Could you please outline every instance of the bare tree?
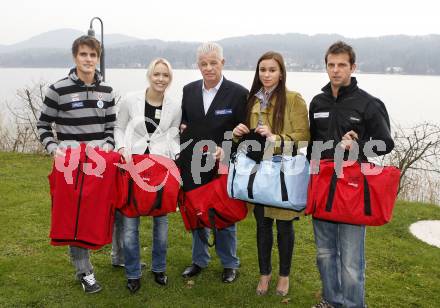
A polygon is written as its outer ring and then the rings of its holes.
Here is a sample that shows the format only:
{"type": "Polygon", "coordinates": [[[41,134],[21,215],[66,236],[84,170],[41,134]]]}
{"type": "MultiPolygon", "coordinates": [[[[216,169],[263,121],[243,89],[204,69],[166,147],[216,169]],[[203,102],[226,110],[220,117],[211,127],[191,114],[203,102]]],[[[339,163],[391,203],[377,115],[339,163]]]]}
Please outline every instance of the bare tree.
{"type": "MultiPolygon", "coordinates": [[[[23,152],[44,153],[44,149],[39,140],[37,125],[38,120],[44,100],[47,83],[43,82],[39,82],[32,86],[28,86],[18,90],[16,94],[17,99],[12,102],[7,102],[7,105],[11,120],[11,124],[6,123],[5,116],[0,114],[0,150],[6,151],[23,152]]],[[[118,104],[120,99],[120,95],[116,94],[115,102],[118,104]]]]}
{"type": "Polygon", "coordinates": [[[406,129],[398,125],[394,125],[394,136],[395,148],[389,155],[385,156],[385,163],[393,165],[397,167],[401,170],[401,176],[399,186],[399,193],[401,198],[409,200],[439,203],[440,168],[440,126],[432,123],[420,123],[411,128],[406,129]]]}
{"type": "Polygon", "coordinates": [[[12,151],[14,142],[14,139],[15,133],[11,131],[10,125],[7,120],[5,115],[4,114],[0,114],[0,151],[12,151]]]}
{"type": "Polygon", "coordinates": [[[46,83],[41,82],[31,87],[27,87],[17,90],[16,98],[18,99],[12,103],[7,104],[9,112],[11,113],[15,130],[14,135],[14,141],[10,150],[18,152],[33,152],[40,153],[45,151],[39,140],[38,130],[36,126],[43,102],[44,98],[46,83]]]}

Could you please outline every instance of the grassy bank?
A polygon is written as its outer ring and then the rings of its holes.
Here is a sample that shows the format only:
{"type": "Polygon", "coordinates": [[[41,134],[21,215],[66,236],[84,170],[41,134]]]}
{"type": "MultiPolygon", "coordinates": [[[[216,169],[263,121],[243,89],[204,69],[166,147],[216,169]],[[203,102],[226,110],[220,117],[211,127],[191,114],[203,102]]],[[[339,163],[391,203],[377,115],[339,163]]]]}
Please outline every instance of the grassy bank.
{"type": "MultiPolygon", "coordinates": [[[[144,273],[141,290],[132,296],[125,287],[124,271],[110,267],[110,246],[92,253],[92,260],[98,278],[104,288],[101,293],[90,295],[85,295],[75,278],[65,247],[53,247],[49,245],[50,209],[47,175],[51,167],[50,158],[46,156],[5,153],[0,154],[0,307],[20,306],[51,307],[171,307],[258,307],[285,306],[280,297],[274,295],[275,283],[271,286],[270,296],[255,297],[255,289],[258,277],[254,218],[249,218],[238,225],[239,245],[238,253],[241,259],[240,277],[236,283],[225,285],[220,280],[222,268],[213,250],[213,260],[207,269],[190,285],[179,276],[185,266],[191,263],[191,235],[185,231],[179,213],[170,216],[168,264],[169,286],[160,288],[153,281],[149,272],[144,273]]],[[[440,277],[440,250],[417,240],[408,232],[408,225],[420,219],[440,219],[440,208],[432,205],[400,202],[396,205],[393,222],[383,227],[367,229],[367,304],[371,307],[439,307],[440,299],[439,285],[440,277]]],[[[315,264],[315,252],[310,217],[295,223],[296,240],[288,306],[296,307],[310,307],[319,297],[320,283],[315,264]]],[[[150,265],[151,234],[152,220],[144,216],[141,226],[142,259],[150,265]]],[[[274,273],[276,273],[278,257],[275,248],[273,257],[274,273]]]]}

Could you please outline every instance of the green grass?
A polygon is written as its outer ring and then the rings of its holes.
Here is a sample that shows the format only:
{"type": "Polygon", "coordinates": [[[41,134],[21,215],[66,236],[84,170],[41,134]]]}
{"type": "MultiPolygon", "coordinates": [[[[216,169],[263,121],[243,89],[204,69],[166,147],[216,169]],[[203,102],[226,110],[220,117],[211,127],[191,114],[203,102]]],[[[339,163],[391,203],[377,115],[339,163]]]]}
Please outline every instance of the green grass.
{"type": "MultiPolygon", "coordinates": [[[[98,279],[105,286],[101,293],[90,295],[84,294],[78,282],[74,280],[74,272],[69,260],[66,247],[54,247],[49,245],[50,209],[47,176],[51,168],[50,157],[7,153],[0,154],[0,307],[22,306],[37,307],[251,307],[285,306],[274,293],[275,283],[271,285],[270,296],[255,297],[255,289],[258,277],[254,218],[249,218],[238,225],[239,248],[238,252],[242,264],[238,281],[228,286],[220,281],[222,268],[213,250],[213,259],[208,269],[195,279],[192,288],[180,277],[180,273],[191,261],[191,235],[185,231],[179,213],[170,215],[168,263],[169,286],[160,288],[152,280],[151,274],[146,272],[142,280],[142,289],[132,296],[125,287],[125,271],[110,267],[110,246],[92,253],[92,259],[98,279]]],[[[433,205],[399,202],[396,206],[392,223],[382,227],[367,229],[367,304],[372,307],[440,307],[440,249],[428,245],[415,239],[408,231],[409,224],[422,219],[440,219],[440,208],[433,205]]],[[[292,307],[309,307],[316,302],[319,295],[320,283],[315,263],[315,250],[310,218],[306,217],[295,224],[296,239],[288,305],[292,307]]],[[[141,227],[142,260],[150,264],[151,234],[151,219],[143,217],[141,227]]],[[[276,248],[273,255],[274,270],[278,268],[276,248]]]]}

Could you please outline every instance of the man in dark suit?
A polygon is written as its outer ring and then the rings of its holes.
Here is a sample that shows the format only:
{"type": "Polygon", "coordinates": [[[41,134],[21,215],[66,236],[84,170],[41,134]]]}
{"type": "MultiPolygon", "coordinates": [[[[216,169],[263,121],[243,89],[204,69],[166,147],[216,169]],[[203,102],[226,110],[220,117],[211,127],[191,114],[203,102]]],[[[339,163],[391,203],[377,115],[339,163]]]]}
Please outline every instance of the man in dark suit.
{"type": "MultiPolygon", "coordinates": [[[[182,120],[181,131],[197,127],[205,128],[201,135],[209,135],[211,140],[217,145],[213,154],[216,160],[220,160],[225,153],[220,146],[225,132],[232,131],[235,126],[244,121],[246,104],[248,92],[245,88],[224,78],[222,71],[225,62],[222,47],[215,43],[203,43],[197,50],[197,63],[203,79],[188,84],[183,88],[182,109],[182,120]]],[[[239,260],[236,254],[236,224],[221,230],[217,230],[216,251],[221,260],[224,270],[222,276],[223,282],[228,283],[232,282],[236,279],[239,260]]],[[[186,268],[182,274],[183,277],[192,277],[199,274],[203,268],[207,267],[210,259],[207,242],[201,239],[207,239],[209,235],[209,228],[194,229],[192,243],[192,265],[186,268]]],[[[195,174],[181,175],[185,186],[195,186],[193,179],[195,174]]],[[[200,185],[206,184],[206,177],[201,177],[202,181],[200,185]]],[[[182,173],[187,172],[182,169],[182,173]]]]}

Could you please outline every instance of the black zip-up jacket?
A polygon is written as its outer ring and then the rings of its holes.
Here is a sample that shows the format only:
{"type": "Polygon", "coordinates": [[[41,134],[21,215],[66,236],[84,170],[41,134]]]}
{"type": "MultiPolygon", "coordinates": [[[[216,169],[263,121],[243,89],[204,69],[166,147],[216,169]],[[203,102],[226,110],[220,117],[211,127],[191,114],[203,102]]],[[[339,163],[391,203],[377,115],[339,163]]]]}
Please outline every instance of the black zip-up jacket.
{"type": "MultiPolygon", "coordinates": [[[[321,159],[333,159],[336,147],[344,135],[351,130],[355,131],[358,135],[359,153],[359,158],[365,161],[367,156],[373,156],[363,152],[365,143],[371,140],[382,140],[386,146],[385,150],[379,150],[375,147],[371,148],[376,155],[383,155],[389,153],[395,147],[390,132],[390,123],[388,114],[384,104],[379,99],[372,96],[357,86],[357,81],[355,77],[351,77],[351,81],[350,85],[340,88],[337,97],[333,97],[330,82],[322,89],[323,93],[316,95],[310,103],[309,113],[311,141],[321,141],[326,142],[330,140],[334,140],[332,149],[322,151],[321,159]]],[[[317,156],[311,156],[312,152],[312,144],[310,144],[307,153],[309,159],[317,156]]]]}

